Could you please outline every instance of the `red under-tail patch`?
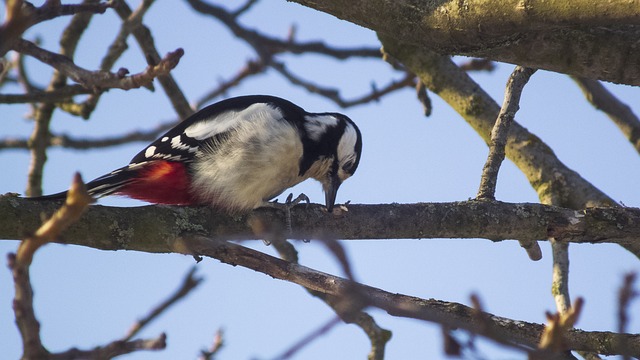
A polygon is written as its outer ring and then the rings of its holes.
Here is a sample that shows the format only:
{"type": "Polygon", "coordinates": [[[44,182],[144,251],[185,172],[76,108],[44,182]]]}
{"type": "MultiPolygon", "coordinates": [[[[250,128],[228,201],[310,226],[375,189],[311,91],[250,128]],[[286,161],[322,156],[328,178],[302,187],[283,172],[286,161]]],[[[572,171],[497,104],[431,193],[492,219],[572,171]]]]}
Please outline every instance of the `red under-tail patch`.
{"type": "Polygon", "coordinates": [[[160,160],[149,162],[149,163],[139,170],[135,180],[121,188],[117,193],[123,195],[136,199],[158,204],[181,205],[193,205],[198,203],[189,192],[189,177],[185,165],[179,162],[173,162],[160,160]]]}

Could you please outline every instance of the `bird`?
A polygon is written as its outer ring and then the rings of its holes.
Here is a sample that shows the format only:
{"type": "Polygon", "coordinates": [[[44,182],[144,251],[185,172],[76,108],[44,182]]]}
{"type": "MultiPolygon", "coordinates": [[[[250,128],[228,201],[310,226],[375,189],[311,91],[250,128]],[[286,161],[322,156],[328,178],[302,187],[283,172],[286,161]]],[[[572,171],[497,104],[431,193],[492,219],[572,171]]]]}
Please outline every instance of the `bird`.
{"type": "MultiPolygon", "coordinates": [[[[268,95],[248,95],[229,98],[205,107],[178,124],[140,151],[127,165],[112,171],[87,183],[88,193],[97,198],[112,195],[118,195],[157,204],[178,205],[207,205],[232,213],[240,213],[264,206],[287,189],[310,178],[320,181],[324,192],[326,209],[331,213],[334,208],[338,189],[344,181],[355,173],[361,159],[362,139],[360,130],[348,116],[334,112],[312,113],[285,99],[268,95]]],[[[66,197],[66,192],[32,198],[40,200],[60,200],[66,197]]]]}

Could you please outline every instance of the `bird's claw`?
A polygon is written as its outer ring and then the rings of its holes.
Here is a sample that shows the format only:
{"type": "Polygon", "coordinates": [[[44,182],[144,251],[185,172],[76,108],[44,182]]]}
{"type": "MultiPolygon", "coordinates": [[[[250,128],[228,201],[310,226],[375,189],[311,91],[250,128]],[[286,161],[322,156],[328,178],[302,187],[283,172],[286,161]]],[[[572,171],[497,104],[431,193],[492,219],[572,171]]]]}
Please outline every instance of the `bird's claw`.
{"type": "Polygon", "coordinates": [[[297,205],[303,201],[306,202],[307,205],[310,204],[310,200],[308,196],[303,193],[300,193],[294,200],[293,197],[293,193],[290,193],[287,197],[285,205],[286,204],[290,208],[297,205]]]}

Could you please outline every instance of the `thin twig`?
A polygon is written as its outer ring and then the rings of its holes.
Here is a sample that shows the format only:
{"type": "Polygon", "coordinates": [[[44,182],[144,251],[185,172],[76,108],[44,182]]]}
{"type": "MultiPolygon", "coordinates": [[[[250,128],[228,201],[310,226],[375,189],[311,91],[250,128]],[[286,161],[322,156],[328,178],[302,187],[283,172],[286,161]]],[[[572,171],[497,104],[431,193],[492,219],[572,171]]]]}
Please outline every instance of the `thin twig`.
{"type": "Polygon", "coordinates": [[[267,68],[264,61],[260,60],[249,60],[242,69],[235,74],[231,79],[222,82],[214,89],[208,92],[197,101],[195,107],[200,108],[206,103],[225,94],[228,90],[241,84],[242,81],[252,76],[263,73],[267,68]]]}
{"type": "MultiPolygon", "coordinates": [[[[525,85],[536,70],[519,66],[516,67],[510,76],[506,86],[503,104],[492,130],[488,158],[483,168],[479,190],[476,199],[479,200],[487,200],[491,201],[495,200],[495,194],[499,169],[505,157],[505,149],[507,142],[509,130],[511,124],[519,107],[520,98],[525,85]]],[[[530,259],[534,260],[538,260],[543,256],[539,246],[536,242],[519,240],[520,244],[526,251],[530,259]]]]}
{"type": "MultiPolygon", "coordinates": [[[[185,119],[194,112],[184,94],[171,74],[167,72],[165,75],[158,76],[158,80],[172,104],[176,112],[181,119],[185,119]]],[[[147,27],[140,23],[135,25],[131,31],[143,52],[147,61],[150,66],[156,66],[161,60],[159,53],[156,48],[153,37],[150,31],[147,27]]],[[[129,19],[133,12],[126,2],[120,0],[114,2],[114,9],[123,21],[129,19]]]]}
{"type": "Polygon", "coordinates": [[[216,354],[221,350],[224,345],[224,333],[222,329],[218,329],[214,337],[214,340],[210,348],[206,350],[201,350],[201,354],[197,360],[213,360],[216,354]]]}
{"type": "Polygon", "coordinates": [[[38,90],[34,89],[24,94],[0,94],[0,103],[7,104],[28,103],[55,103],[69,100],[77,95],[92,93],[90,92],[92,91],[80,85],[67,85],[58,89],[44,90],[38,90]]]}
{"type": "Polygon", "coordinates": [[[259,54],[265,49],[269,49],[272,54],[281,53],[303,54],[316,53],[332,57],[341,60],[353,57],[380,58],[381,55],[379,49],[366,47],[358,48],[346,48],[342,49],[331,47],[321,42],[294,42],[288,37],[284,40],[279,39],[262,34],[255,30],[244,27],[239,23],[237,13],[228,11],[222,7],[206,2],[198,0],[187,0],[187,3],[197,12],[214,17],[227,26],[233,34],[247,42],[250,46],[254,47],[259,54]]]}
{"type": "Polygon", "coordinates": [[[555,302],[557,311],[561,314],[563,314],[569,310],[571,306],[571,302],[569,292],[569,255],[568,251],[569,247],[569,242],[560,241],[554,238],[550,238],[552,250],[553,265],[552,276],[552,292],[555,302]]]}
{"type": "MultiPolygon", "coordinates": [[[[632,272],[625,275],[623,283],[619,291],[618,298],[618,331],[622,332],[626,331],[629,319],[628,314],[628,310],[631,302],[634,298],[638,297],[638,292],[634,289],[634,285],[637,275],[637,274],[632,272]]],[[[625,354],[623,357],[624,360],[630,360],[629,356],[625,354]]]]}
{"type": "MultiPolygon", "coordinates": [[[[125,134],[101,138],[91,139],[78,139],[66,134],[62,134],[58,135],[54,134],[50,134],[48,145],[50,147],[59,147],[71,149],[87,149],[102,148],[116,146],[133,142],[146,141],[148,142],[156,139],[161,134],[176,125],[177,121],[173,120],[161,124],[152,129],[144,131],[135,131],[125,134]]],[[[24,139],[19,139],[7,138],[5,139],[0,139],[0,149],[28,149],[28,140],[24,139]]]]}
{"type": "Polygon", "coordinates": [[[67,5],[63,5],[58,1],[46,1],[42,6],[37,8],[32,5],[21,0],[8,0],[6,6],[7,12],[6,21],[0,27],[0,57],[4,56],[25,31],[30,27],[38,23],[62,16],[73,15],[81,13],[103,14],[111,5],[111,2],[99,3],[98,1],[86,2],[82,4],[67,5]]]}
{"type": "Polygon", "coordinates": [[[150,83],[154,78],[166,75],[177,65],[180,59],[185,54],[181,48],[169,53],[154,66],[148,66],[144,71],[134,75],[126,76],[129,70],[121,69],[116,73],[112,73],[107,71],[92,71],[84,69],[76,65],[69,57],[51,52],[41,48],[26,40],[19,40],[14,45],[14,49],[24,54],[32,56],[54,68],[64,75],[79,83],[85,87],[94,91],[98,91],[111,88],[116,88],[127,90],[144,86],[150,83]]]}
{"type": "MultiPolygon", "coordinates": [[[[114,40],[108,48],[107,52],[101,61],[100,70],[105,71],[111,71],[116,62],[128,48],[127,39],[131,33],[132,29],[136,28],[142,24],[142,19],[152,4],[154,0],[146,0],[141,2],[139,6],[127,19],[122,22],[119,32],[114,40]]],[[[89,118],[96,107],[104,91],[94,92],[83,102],[75,109],[76,114],[85,119],[89,118]]],[[[153,81],[142,86],[154,91],[153,81]]]]}
{"type": "Polygon", "coordinates": [[[315,340],[319,337],[327,333],[337,325],[341,323],[340,317],[336,316],[328,321],[326,324],[320,327],[309,334],[305,336],[292,346],[280,355],[275,357],[274,360],[287,360],[291,359],[301,350],[306,346],[315,340]]]}
{"type": "Polygon", "coordinates": [[[536,70],[520,66],[516,66],[507,83],[503,104],[491,134],[491,141],[488,158],[483,169],[480,187],[476,199],[481,200],[495,200],[495,193],[499,169],[501,164],[505,157],[505,148],[507,141],[509,129],[517,111],[519,110],[519,104],[522,91],[527,82],[536,70]]]}
{"type": "Polygon", "coordinates": [[[350,100],[343,99],[337,89],[329,88],[314,84],[299,77],[294,74],[287,69],[284,64],[277,62],[272,62],[269,66],[281,74],[291,83],[302,87],[309,92],[322,96],[332,101],[342,108],[346,108],[377,101],[384,96],[395,91],[408,87],[415,87],[416,83],[415,76],[407,72],[404,78],[399,80],[395,80],[386,85],[381,89],[373,88],[369,94],[363,95],[358,98],[350,100]]]}
{"type": "Polygon", "coordinates": [[[194,276],[196,269],[194,266],[186,275],[179,289],[172,295],[155,308],[147,315],[143,318],[137,321],[128,332],[126,336],[121,340],[126,341],[130,340],[136,335],[147,325],[153,321],[173,305],[186,296],[202,282],[202,278],[196,277],[194,276]]]}
{"type": "MultiPolygon", "coordinates": [[[[28,177],[27,194],[31,196],[38,196],[42,194],[42,182],[44,165],[47,159],[47,147],[49,140],[50,123],[55,109],[54,103],[42,103],[36,109],[34,115],[35,125],[29,140],[29,147],[31,151],[31,160],[28,177]]],[[[74,15],[69,23],[65,28],[60,40],[60,54],[54,55],[67,59],[73,58],[80,39],[87,27],[93,14],[89,12],[83,12],[74,15]]],[[[54,90],[66,86],[67,78],[62,72],[55,71],[49,83],[48,90],[54,90]]],[[[13,45],[24,44],[26,40],[18,39],[13,45]]],[[[47,2],[44,6],[53,5],[47,2]]],[[[33,47],[38,48],[34,43],[33,47]]]]}
{"type": "MultiPolygon", "coordinates": [[[[391,332],[380,327],[371,316],[361,309],[363,302],[358,299],[349,299],[349,297],[359,296],[355,291],[346,292],[341,296],[335,296],[305,288],[310,294],[320,299],[333,309],[343,321],[357,325],[363,330],[370,340],[371,348],[368,358],[370,360],[380,360],[384,359],[386,343],[391,339],[391,332]]],[[[298,264],[298,254],[296,249],[290,243],[283,239],[278,239],[272,242],[274,246],[282,258],[295,264],[298,264]]],[[[345,274],[353,281],[351,272],[349,262],[340,244],[336,241],[332,239],[331,244],[325,243],[336,256],[344,270],[345,274]]],[[[311,336],[292,347],[296,351],[304,345],[308,344],[318,336],[324,332],[319,331],[315,337],[311,336]]],[[[290,351],[285,352],[287,355],[290,351]]]]}
{"type": "Polygon", "coordinates": [[[630,107],[621,101],[605,88],[600,82],[596,80],[572,76],[571,78],[577,83],[583,92],[587,100],[597,109],[605,112],[610,119],[615,123],[638,152],[640,152],[640,120],[630,107]]]}
{"type": "Polygon", "coordinates": [[[166,349],[166,334],[162,333],[157,338],[147,339],[139,339],[128,341],[116,340],[106,345],[97,347],[89,350],[81,350],[74,348],[60,353],[52,354],[47,358],[51,360],[64,360],[87,359],[111,359],[115,357],[139,351],[154,351],[166,349]]]}

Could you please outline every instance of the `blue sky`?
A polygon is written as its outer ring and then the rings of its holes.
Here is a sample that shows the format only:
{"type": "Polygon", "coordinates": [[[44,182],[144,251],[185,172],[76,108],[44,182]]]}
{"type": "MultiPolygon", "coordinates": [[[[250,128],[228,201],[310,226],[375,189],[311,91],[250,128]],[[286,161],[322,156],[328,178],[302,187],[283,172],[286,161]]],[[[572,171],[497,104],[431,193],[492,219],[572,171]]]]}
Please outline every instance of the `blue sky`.
{"type": "MultiPolygon", "coordinates": [[[[377,103],[346,109],[291,85],[272,70],[230,91],[229,96],[263,93],[284,97],[311,111],[338,111],[346,114],[359,124],[365,142],[359,170],[340,189],[337,201],[368,204],[459,201],[475,197],[488,148],[456,112],[431,93],[434,114],[426,119],[412,89],[398,92],[377,103]]],[[[479,294],[487,311],[510,318],[544,323],[544,311],[555,311],[551,292],[551,256],[548,243],[542,243],[543,260],[532,263],[514,240],[496,243],[485,240],[425,240],[352,241],[344,242],[358,281],[393,292],[470,304],[470,293],[479,294]]],[[[191,257],[130,252],[108,252],[72,246],[49,245],[38,252],[32,268],[36,313],[41,322],[43,342],[53,352],[73,347],[88,348],[122,337],[133,322],[171,293],[194,263],[191,257]]],[[[205,281],[194,293],[150,326],[141,336],[152,337],[167,331],[169,348],[163,352],[133,354],[126,359],[194,359],[200,349],[209,345],[217,328],[224,328],[226,344],[221,359],[271,359],[333,317],[331,309],[296,285],[276,280],[259,273],[207,259],[196,266],[205,281]]],[[[560,159],[614,199],[634,208],[640,206],[640,158],[616,127],[584,100],[581,92],[567,76],[539,70],[525,88],[517,121],[550,145],[560,159]]],[[[186,53],[173,73],[191,103],[238,70],[254,54],[211,19],[193,13],[182,1],[155,3],[145,18],[161,54],[183,47],[186,53]]],[[[587,330],[615,330],[616,294],[624,273],[638,269],[638,260],[615,245],[572,245],[571,250],[571,294],[587,300],[578,327],[587,330]]],[[[158,84],[155,92],[110,90],[102,99],[90,122],[56,112],[52,129],[80,137],[97,137],[151,127],[176,117],[158,84]]],[[[299,40],[324,40],[333,46],[379,46],[374,32],[295,4],[271,1],[260,4],[243,19],[243,23],[283,38],[295,23],[299,40]]],[[[340,89],[347,99],[368,92],[373,81],[380,86],[399,77],[384,62],[359,60],[339,62],[315,55],[287,56],[289,68],[311,80],[340,89]]],[[[75,170],[82,173],[86,181],[127,163],[146,144],[136,143],[125,146],[81,152],[52,148],[45,170],[44,191],[50,193],[66,189],[75,170]]],[[[394,332],[387,351],[388,359],[443,359],[439,327],[433,324],[394,318],[374,309],[372,313],[380,325],[394,332]]],[[[341,359],[364,358],[369,350],[368,340],[357,327],[341,324],[300,352],[297,359],[341,359]]],[[[76,60],[84,68],[94,69],[119,26],[119,19],[111,12],[94,18],[89,35],[81,42],[76,60]]],[[[0,271],[0,348],[10,360],[20,356],[20,341],[11,310],[12,285],[9,270],[0,271]]],[[[511,202],[538,202],[537,196],[515,166],[507,160],[501,168],[496,198],[511,202]]],[[[0,167],[12,170],[0,179],[0,191],[24,193],[29,159],[26,151],[0,151],[0,167]]],[[[0,105],[0,138],[29,136],[32,124],[24,118],[28,107],[0,105]]],[[[340,276],[339,266],[323,246],[313,243],[297,243],[303,265],[340,276]]],[[[514,65],[498,64],[496,72],[471,75],[501,104],[504,85],[514,65]]],[[[28,30],[26,38],[41,37],[45,48],[56,50],[58,34],[68,19],[60,19],[28,30]]],[[[145,67],[134,40],[129,40],[130,51],[116,64],[137,73],[145,67]]],[[[608,88],[638,112],[636,88],[607,84],[608,88]]],[[[306,193],[313,202],[324,202],[320,184],[309,180],[290,191],[306,193]]],[[[483,343],[479,350],[490,359],[522,359],[526,358],[483,343]]],[[[46,85],[49,69],[29,61],[33,79],[46,85]]],[[[141,203],[109,197],[100,201],[103,205],[135,206],[141,203]]],[[[1,241],[1,254],[16,250],[17,242],[1,241]]],[[[640,312],[635,305],[630,330],[638,331],[640,312]]],[[[246,245],[274,255],[274,251],[258,241],[246,245]]]]}

